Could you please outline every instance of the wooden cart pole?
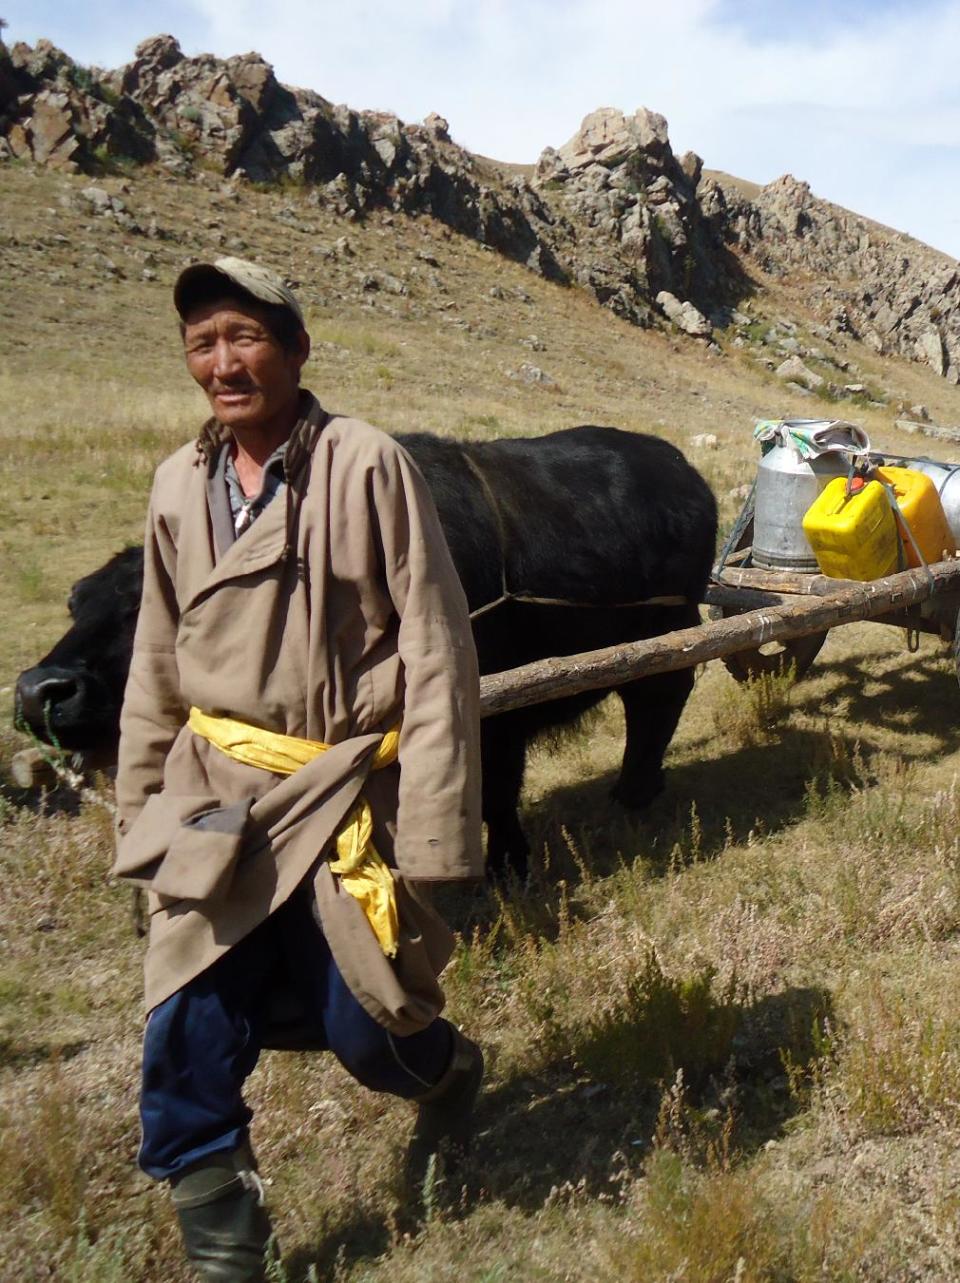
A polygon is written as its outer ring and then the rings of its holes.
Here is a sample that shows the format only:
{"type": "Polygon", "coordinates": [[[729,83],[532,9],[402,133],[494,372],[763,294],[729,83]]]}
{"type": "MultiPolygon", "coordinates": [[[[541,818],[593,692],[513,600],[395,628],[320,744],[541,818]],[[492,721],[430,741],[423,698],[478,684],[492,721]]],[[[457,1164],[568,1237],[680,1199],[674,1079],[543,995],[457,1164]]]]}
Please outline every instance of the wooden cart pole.
{"type": "Polygon", "coordinates": [[[491,715],[593,689],[616,686],[641,677],[690,667],[734,652],[830,629],[845,624],[867,620],[915,605],[942,591],[960,590],[960,561],[950,561],[903,572],[865,583],[843,582],[828,596],[809,595],[798,601],[757,609],[736,617],[669,633],[657,637],[576,655],[545,660],[481,678],[481,717],[491,715]]]}

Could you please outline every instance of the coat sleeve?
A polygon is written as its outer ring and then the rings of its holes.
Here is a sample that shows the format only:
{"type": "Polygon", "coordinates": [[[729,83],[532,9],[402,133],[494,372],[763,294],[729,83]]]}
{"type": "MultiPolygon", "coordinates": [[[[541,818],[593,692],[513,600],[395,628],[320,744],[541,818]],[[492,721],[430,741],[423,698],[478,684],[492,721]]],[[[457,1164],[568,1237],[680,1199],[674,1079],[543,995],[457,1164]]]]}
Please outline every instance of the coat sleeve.
{"type": "Polygon", "coordinates": [[[399,619],[398,648],[404,672],[404,697],[399,751],[400,775],[395,851],[396,866],[406,878],[421,880],[482,877],[483,871],[480,806],[479,675],[467,604],[429,489],[412,460],[397,445],[374,472],[371,490],[371,519],[379,534],[388,591],[399,619]]]}
{"type": "Polygon", "coordinates": [[[154,493],[147,516],[144,549],[144,582],[130,668],[121,714],[119,756],[116,789],[119,834],[126,832],[141,810],[150,794],[161,791],[165,759],[188,714],[182,702],[175,646],[179,617],[175,586],[177,552],[174,538],[163,517],[157,513],[154,493]]]}

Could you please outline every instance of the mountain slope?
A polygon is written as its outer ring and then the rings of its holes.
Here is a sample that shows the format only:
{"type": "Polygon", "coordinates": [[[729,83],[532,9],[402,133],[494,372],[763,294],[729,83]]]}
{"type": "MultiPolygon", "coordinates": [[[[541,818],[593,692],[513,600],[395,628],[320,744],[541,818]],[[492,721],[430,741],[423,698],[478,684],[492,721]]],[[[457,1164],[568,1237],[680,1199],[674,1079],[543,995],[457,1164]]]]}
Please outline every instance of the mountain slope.
{"type": "Polygon", "coordinates": [[[353,221],[377,207],[410,214],[428,214],[550,279],[582,285],[614,313],[640,325],[671,323],[699,339],[738,323],[737,306],[755,291],[757,273],[808,280],[807,301],[831,333],[850,333],[880,353],[893,352],[925,363],[953,384],[960,382],[960,274],[948,257],[828,203],[788,175],[761,189],[720,175],[704,174],[698,155],[674,156],[663,117],[643,108],[629,119],[609,108],[588,115],[577,135],[560,149],[546,148],[535,167],[503,165],[471,154],[451,141],[445,120],[434,114],[421,124],[405,124],[394,116],[335,106],[315,92],[282,86],[259,55],[185,57],[173,36],[157,36],[140,43],[131,64],[110,73],[82,67],[47,42],[0,48],[0,156],[94,174],[153,165],[181,179],[205,171],[248,182],[304,186],[313,202],[353,221]]]}

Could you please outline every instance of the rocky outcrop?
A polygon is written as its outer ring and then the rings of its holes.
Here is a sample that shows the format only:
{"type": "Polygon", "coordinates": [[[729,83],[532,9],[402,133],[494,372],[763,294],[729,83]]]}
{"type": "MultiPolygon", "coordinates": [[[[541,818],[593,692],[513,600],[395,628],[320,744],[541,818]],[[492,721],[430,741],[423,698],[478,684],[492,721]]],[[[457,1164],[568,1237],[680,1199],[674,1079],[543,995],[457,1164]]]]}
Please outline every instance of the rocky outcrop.
{"type": "Polygon", "coordinates": [[[710,324],[700,311],[689,301],[682,302],[668,291],[661,291],[657,296],[656,301],[666,317],[681,331],[693,337],[708,338],[712,332],[710,324]]]}
{"type": "Polygon", "coordinates": [[[112,73],[80,68],[54,46],[0,48],[1,146],[9,156],[95,173],[113,161],[153,162],[187,178],[197,165],[258,183],[293,182],[309,188],[313,201],[328,204],[349,220],[378,205],[410,213],[426,213],[549,278],[578,283],[621,316],[644,325],[658,317],[652,301],[665,290],[685,309],[679,327],[690,333],[710,332],[703,314],[717,312],[732,281],[720,264],[731,261],[716,227],[695,199],[702,162],[691,152],[679,162],[671,151],[665,118],[643,108],[630,118],[610,108],[592,113],[568,144],[542,154],[533,179],[475,157],[451,141],[447,120],[432,112],[421,125],[405,123],[395,116],[334,105],[315,92],[281,86],[269,65],[256,53],[221,60],[208,55],[187,58],[172,35],[159,35],[140,43],[130,64],[112,73]]]}
{"type": "Polygon", "coordinates": [[[579,285],[616,313],[637,324],[665,323],[701,340],[728,322],[745,289],[745,268],[810,281],[811,296],[829,331],[852,333],[879,352],[893,351],[923,362],[954,383],[960,381],[960,277],[956,262],[813,197],[808,186],[786,175],[751,198],[704,175],[697,154],[673,155],[665,118],[643,107],[631,116],[609,107],[590,113],[570,141],[542,153],[531,175],[475,157],[452,141],[447,120],[433,111],[421,124],[332,104],[316,92],[283,86],[259,54],[187,57],[170,34],[142,41],[131,64],[109,73],[80,66],[49,42],[0,48],[0,156],[91,174],[146,162],[188,179],[198,168],[253,182],[297,184],[349,221],[377,207],[432,217],[550,278],[579,285]]]}
{"type": "Polygon", "coordinates": [[[954,384],[960,383],[960,268],[954,260],[904,236],[815,197],[807,184],[787,175],[764,187],[753,201],[727,192],[724,236],[766,273],[809,281],[810,299],[831,331],[856,336],[877,352],[898,354],[923,363],[954,384]]]}
{"type": "Polygon", "coordinates": [[[70,171],[92,168],[121,156],[139,164],[154,159],[153,128],[138,104],[128,97],[118,97],[97,73],[81,67],[48,41],[40,41],[34,49],[20,42],[9,50],[0,42],[0,154],[70,171]]]}
{"type": "Polygon", "coordinates": [[[739,286],[735,266],[726,254],[720,230],[703,212],[696,197],[702,162],[691,152],[678,162],[670,146],[665,118],[644,108],[629,117],[609,107],[587,115],[576,135],[559,149],[546,148],[536,166],[535,187],[557,212],[561,225],[572,227],[578,244],[568,250],[573,277],[619,314],[643,325],[655,317],[652,305],[661,293],[669,295],[678,305],[670,318],[688,333],[709,334],[710,325],[701,314],[719,314],[739,286]],[[683,322],[676,320],[683,308],[683,322]]]}

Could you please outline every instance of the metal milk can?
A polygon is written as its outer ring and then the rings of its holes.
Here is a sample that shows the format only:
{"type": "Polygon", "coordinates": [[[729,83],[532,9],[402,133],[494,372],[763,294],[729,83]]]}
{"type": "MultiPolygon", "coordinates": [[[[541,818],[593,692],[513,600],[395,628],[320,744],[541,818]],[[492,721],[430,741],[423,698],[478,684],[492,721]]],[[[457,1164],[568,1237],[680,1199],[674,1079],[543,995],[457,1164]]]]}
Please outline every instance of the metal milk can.
{"type": "Polygon", "coordinates": [[[832,478],[848,475],[851,453],[860,455],[870,448],[865,432],[856,426],[833,420],[782,420],[759,424],[755,434],[765,448],[757,473],[752,557],[754,564],[763,569],[814,573],[818,571],[817,560],[802,528],[803,516],[825,486],[832,478]]]}

